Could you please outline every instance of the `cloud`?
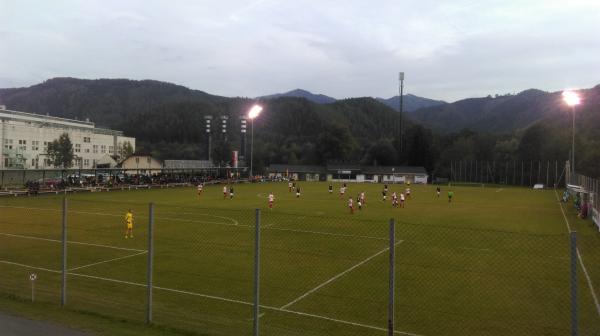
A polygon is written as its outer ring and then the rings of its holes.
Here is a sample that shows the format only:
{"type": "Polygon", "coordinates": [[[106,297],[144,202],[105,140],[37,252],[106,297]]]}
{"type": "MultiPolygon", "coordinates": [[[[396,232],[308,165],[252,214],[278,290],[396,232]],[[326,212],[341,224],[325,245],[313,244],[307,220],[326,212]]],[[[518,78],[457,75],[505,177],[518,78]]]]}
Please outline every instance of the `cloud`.
{"type": "Polygon", "coordinates": [[[352,96],[389,96],[397,94],[397,71],[405,71],[407,92],[424,96],[449,100],[498,93],[518,91],[532,87],[553,90],[568,86],[583,87],[597,85],[595,74],[600,73],[600,41],[595,35],[600,29],[600,2],[580,0],[490,1],[463,1],[443,2],[431,0],[377,1],[278,1],[274,0],[213,2],[205,1],[180,1],[173,3],[158,1],[64,1],[50,3],[43,1],[0,2],[0,43],[8,52],[0,52],[0,87],[35,84],[49,76],[69,76],[90,78],[109,77],[165,80],[220,95],[235,96],[256,96],[299,87],[341,98],[352,96]]]}

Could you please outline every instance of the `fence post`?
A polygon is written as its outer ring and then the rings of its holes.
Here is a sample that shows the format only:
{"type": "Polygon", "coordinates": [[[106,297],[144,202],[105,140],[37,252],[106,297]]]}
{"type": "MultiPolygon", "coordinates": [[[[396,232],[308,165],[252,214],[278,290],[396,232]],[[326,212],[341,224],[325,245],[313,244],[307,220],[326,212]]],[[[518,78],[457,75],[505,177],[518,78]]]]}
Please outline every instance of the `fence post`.
{"type": "Polygon", "coordinates": [[[571,336],[578,336],[578,322],[577,299],[577,250],[576,235],[576,231],[570,231],[570,255],[571,267],[570,271],[571,303],[571,336]]]}
{"type": "Polygon", "coordinates": [[[255,209],[255,247],[254,252],[255,256],[254,279],[254,298],[253,321],[253,336],[259,336],[259,295],[260,267],[260,209],[255,209]]]}
{"type": "Polygon", "coordinates": [[[148,235],[148,245],[147,274],[147,308],[146,323],[149,324],[152,322],[153,290],[153,256],[154,244],[153,240],[154,234],[153,235],[154,219],[154,203],[150,202],[149,205],[149,212],[148,235]]]}
{"type": "Polygon", "coordinates": [[[61,307],[64,307],[66,304],[66,293],[67,271],[67,198],[63,196],[62,209],[62,269],[61,294],[61,307]]]}
{"type": "Polygon", "coordinates": [[[395,225],[394,220],[392,217],[389,222],[389,290],[388,313],[388,336],[394,336],[394,304],[395,282],[395,225]]]}

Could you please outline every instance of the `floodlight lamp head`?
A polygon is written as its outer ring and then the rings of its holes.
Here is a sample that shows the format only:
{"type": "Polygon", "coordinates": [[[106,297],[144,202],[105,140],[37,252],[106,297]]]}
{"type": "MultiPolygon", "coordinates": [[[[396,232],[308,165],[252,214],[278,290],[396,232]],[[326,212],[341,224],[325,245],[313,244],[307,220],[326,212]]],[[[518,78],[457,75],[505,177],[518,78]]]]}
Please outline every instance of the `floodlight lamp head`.
{"type": "Polygon", "coordinates": [[[254,119],[260,114],[263,108],[259,105],[255,105],[249,110],[248,114],[248,118],[253,120],[254,119]]]}
{"type": "Polygon", "coordinates": [[[567,104],[567,105],[572,107],[580,104],[581,103],[581,99],[577,92],[569,90],[562,92],[563,101],[567,104]]]}

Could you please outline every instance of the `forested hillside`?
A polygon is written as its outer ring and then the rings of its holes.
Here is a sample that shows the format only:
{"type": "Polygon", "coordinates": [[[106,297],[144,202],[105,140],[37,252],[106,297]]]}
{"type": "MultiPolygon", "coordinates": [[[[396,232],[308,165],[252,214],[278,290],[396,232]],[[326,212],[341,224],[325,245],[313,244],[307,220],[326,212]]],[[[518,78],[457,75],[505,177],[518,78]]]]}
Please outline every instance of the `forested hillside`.
{"type": "MultiPolygon", "coordinates": [[[[338,161],[383,165],[401,164],[422,165],[433,175],[448,176],[450,161],[467,160],[489,161],[526,160],[564,160],[568,158],[571,140],[571,112],[562,102],[560,94],[529,90],[513,96],[468,99],[441,106],[422,109],[412,114],[424,126],[405,120],[403,152],[399,143],[400,126],[399,113],[373,98],[352,98],[325,104],[317,104],[304,98],[284,97],[262,100],[220,97],[172,84],[154,81],[136,81],[119,79],[83,80],[68,78],[57,78],[26,88],[0,89],[0,103],[16,110],[70,118],[89,118],[99,125],[122,130],[138,139],[138,151],[148,152],[162,159],[199,159],[207,157],[204,115],[229,116],[229,127],[226,136],[215,129],[213,135],[213,158],[225,164],[229,161],[231,151],[240,148],[240,118],[256,101],[264,105],[264,112],[255,122],[255,166],[258,170],[271,163],[316,164],[338,161]]],[[[576,152],[578,171],[600,177],[600,86],[582,91],[583,101],[576,111],[577,123],[576,152]]]]}

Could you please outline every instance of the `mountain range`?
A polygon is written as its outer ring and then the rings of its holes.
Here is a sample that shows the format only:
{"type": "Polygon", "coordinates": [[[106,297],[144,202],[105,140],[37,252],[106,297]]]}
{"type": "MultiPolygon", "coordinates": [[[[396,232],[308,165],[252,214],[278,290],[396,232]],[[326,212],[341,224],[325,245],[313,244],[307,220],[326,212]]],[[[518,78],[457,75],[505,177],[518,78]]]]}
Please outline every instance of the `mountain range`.
{"type": "MultiPolygon", "coordinates": [[[[460,100],[450,104],[446,104],[419,109],[410,115],[413,120],[439,132],[446,133],[456,132],[464,129],[497,134],[505,134],[517,130],[526,128],[536,123],[564,117],[570,113],[570,109],[566,106],[562,99],[561,92],[547,92],[535,89],[529,89],[514,95],[491,96],[480,98],[471,98],[460,100]]],[[[593,88],[578,90],[584,102],[579,108],[582,114],[590,114],[599,113],[600,101],[600,85],[593,88]]]]}
{"type": "MultiPolygon", "coordinates": [[[[259,99],[271,99],[283,97],[293,97],[304,98],[312,102],[319,104],[328,104],[336,102],[338,99],[322,94],[315,94],[309,91],[301,89],[297,89],[286,92],[256,97],[259,99]]],[[[425,98],[410,94],[403,95],[403,111],[408,112],[412,112],[421,108],[446,104],[447,102],[425,98]]],[[[390,98],[374,98],[377,100],[397,111],[399,111],[399,96],[395,96],[390,98]]]]}
{"type": "MultiPolygon", "coordinates": [[[[450,160],[564,160],[570,148],[572,111],[562,101],[561,92],[548,92],[532,89],[512,95],[465,99],[450,103],[427,100],[430,105],[406,114],[403,141],[399,142],[400,114],[381,99],[365,97],[339,100],[301,90],[291,91],[301,97],[281,95],[256,98],[223,97],[169,83],[150,80],[107,79],[87,80],[72,78],[55,78],[30,87],[0,89],[0,104],[7,105],[8,109],[75,119],[91,119],[98,126],[121,130],[137,139],[137,149],[163,159],[195,159],[207,157],[204,116],[229,116],[228,133],[213,132],[212,158],[225,165],[233,149],[241,148],[240,118],[258,99],[264,107],[263,114],[253,123],[260,131],[256,133],[254,147],[255,167],[260,168],[270,163],[321,164],[334,161],[359,162],[363,164],[393,165],[397,164],[420,165],[447,177],[450,160]]],[[[579,90],[583,103],[575,108],[578,163],[583,170],[595,176],[600,174],[600,86],[579,90]]],[[[406,95],[404,100],[408,105],[411,95],[406,95]]],[[[394,105],[393,97],[389,104],[394,105]]]]}

